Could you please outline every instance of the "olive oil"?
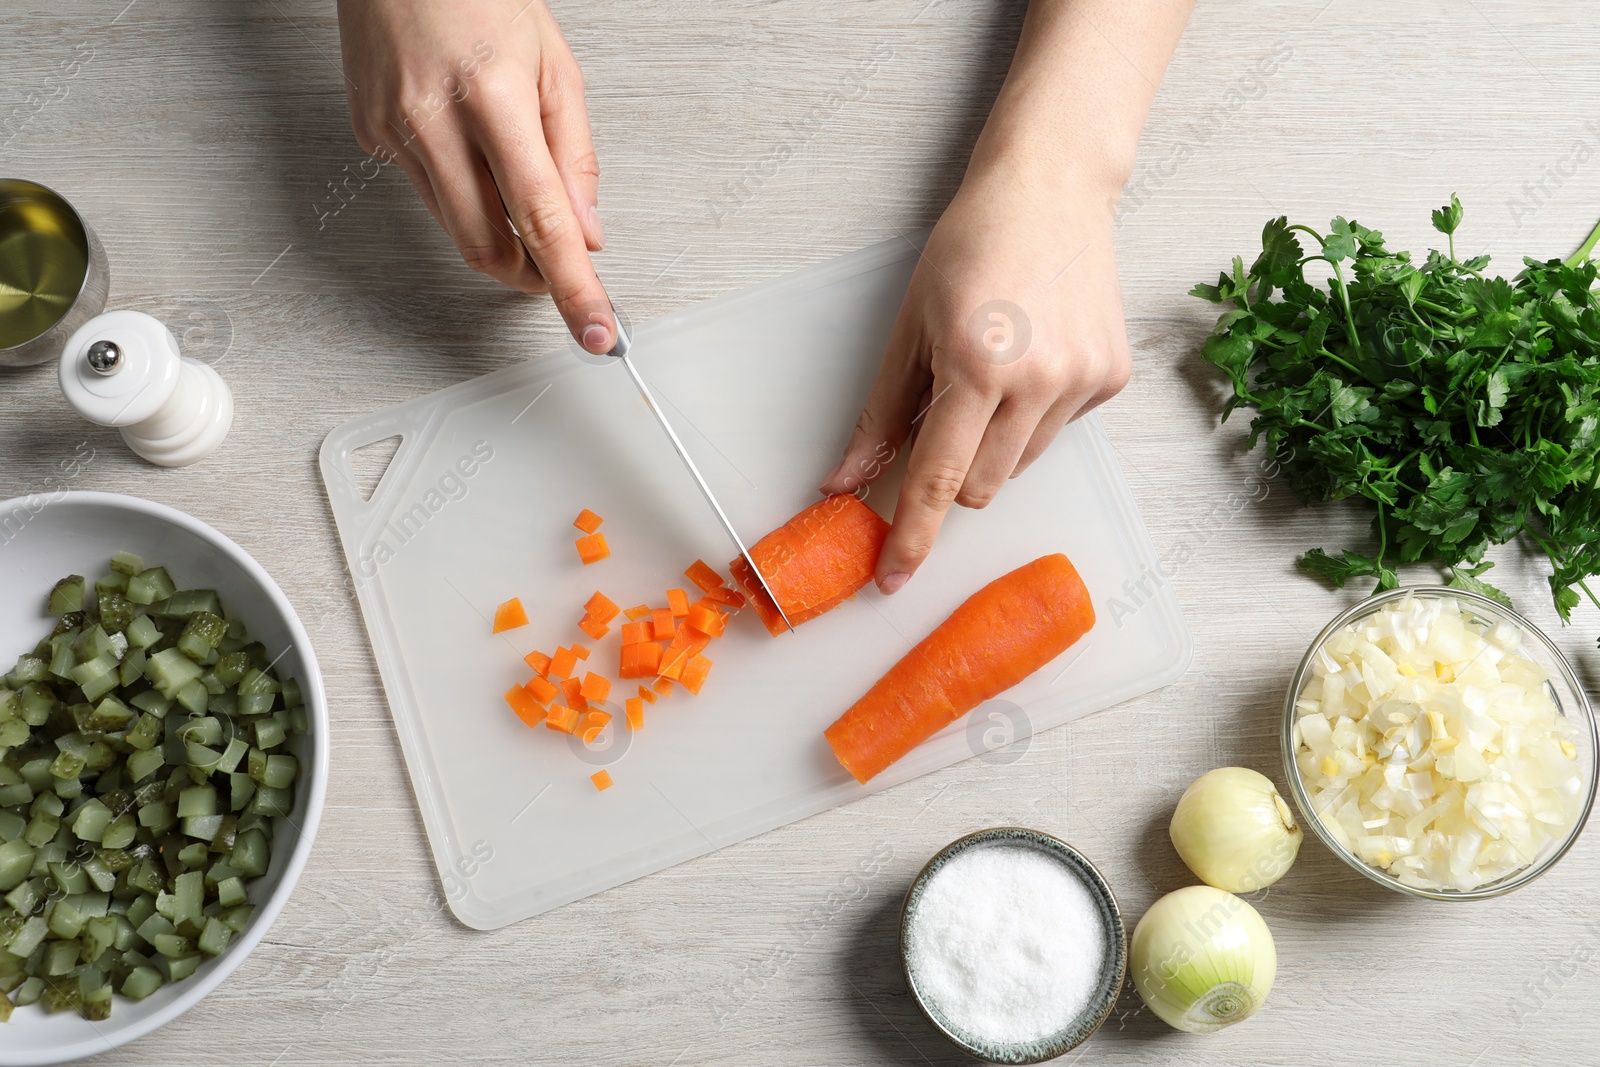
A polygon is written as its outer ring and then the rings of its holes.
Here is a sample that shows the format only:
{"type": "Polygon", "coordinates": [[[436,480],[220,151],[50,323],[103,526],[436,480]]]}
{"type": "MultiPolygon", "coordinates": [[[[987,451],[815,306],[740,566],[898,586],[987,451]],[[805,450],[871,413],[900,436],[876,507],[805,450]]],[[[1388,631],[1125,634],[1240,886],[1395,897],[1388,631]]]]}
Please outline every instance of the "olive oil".
{"type": "Polygon", "coordinates": [[[0,349],[21,345],[51,329],[69,311],[83,287],[89,266],[87,241],[82,223],[63,205],[39,198],[0,199],[0,349]]]}

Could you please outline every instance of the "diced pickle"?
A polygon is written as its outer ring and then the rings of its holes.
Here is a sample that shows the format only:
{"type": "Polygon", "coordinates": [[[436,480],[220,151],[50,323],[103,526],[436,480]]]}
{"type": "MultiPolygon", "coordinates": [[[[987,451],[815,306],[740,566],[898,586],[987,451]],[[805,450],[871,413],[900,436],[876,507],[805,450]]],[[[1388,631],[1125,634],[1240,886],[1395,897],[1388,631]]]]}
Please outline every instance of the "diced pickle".
{"type": "Polygon", "coordinates": [[[57,582],[50,592],[48,600],[48,611],[52,614],[60,615],[65,613],[82,611],[85,598],[85,578],[80,575],[70,575],[57,582]]]}
{"type": "Polygon", "coordinates": [[[128,579],[127,598],[135,604],[150,605],[172,596],[177,588],[163,567],[155,567],[144,570],[128,579]]]}

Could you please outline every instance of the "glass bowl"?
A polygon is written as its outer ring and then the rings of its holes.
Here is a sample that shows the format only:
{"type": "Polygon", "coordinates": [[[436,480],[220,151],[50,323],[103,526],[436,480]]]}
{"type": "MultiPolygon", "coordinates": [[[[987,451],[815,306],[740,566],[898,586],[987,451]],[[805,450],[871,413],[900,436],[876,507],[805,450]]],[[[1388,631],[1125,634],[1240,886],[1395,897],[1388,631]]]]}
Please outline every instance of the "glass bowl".
{"type": "Polygon", "coordinates": [[[1287,781],[1295,803],[1310,829],[1335,855],[1373,881],[1403,894],[1433,900],[1476,900],[1502,895],[1524,886],[1549,870],[1569,849],[1583,829],[1596,797],[1596,763],[1600,742],[1591,705],[1569,663],[1549,637],[1522,616],[1487,596],[1445,586],[1411,586],[1380,593],[1340,613],[1318,634],[1302,658],[1288,690],[1283,712],[1282,751],[1287,781]],[[1409,596],[1425,599],[1454,599],[1471,621],[1490,626],[1503,621],[1521,629],[1524,638],[1518,653],[1541,667],[1550,677],[1545,686],[1559,713],[1576,723],[1572,739],[1585,786],[1576,819],[1563,836],[1548,841],[1532,863],[1470,890],[1433,889],[1409,885],[1366,861],[1342,844],[1314,810],[1296,759],[1296,704],[1310,679],[1315,656],[1333,636],[1346,627],[1370,617],[1388,604],[1409,596]]]}

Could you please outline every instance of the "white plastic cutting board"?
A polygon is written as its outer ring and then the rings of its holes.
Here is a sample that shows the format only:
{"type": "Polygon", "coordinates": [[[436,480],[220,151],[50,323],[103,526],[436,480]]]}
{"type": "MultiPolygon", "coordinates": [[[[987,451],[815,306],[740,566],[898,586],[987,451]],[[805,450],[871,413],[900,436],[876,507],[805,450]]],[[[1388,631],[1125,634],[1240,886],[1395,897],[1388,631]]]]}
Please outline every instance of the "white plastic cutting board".
{"type": "MultiPolygon", "coordinates": [[[[620,366],[590,366],[564,349],[348,423],[329,434],[321,450],[322,471],[430,841],[453,912],[470,927],[494,929],[942,767],[1004,741],[1058,725],[1171,682],[1187,667],[1191,640],[1097,416],[1078,421],[986,510],[953,509],[930,559],[904,591],[889,599],[870,590],[790,635],[772,639],[747,611],[707,653],[716,663],[700,697],[680,692],[646,709],[646,728],[632,735],[615,720],[597,752],[560,733],[521,725],[500,695],[531,675],[520,656],[584,639],[574,623],[597,587],[619,605],[663,604],[665,588],[684,586],[683,567],[701,556],[724,572],[735,552],[620,366]],[[1009,569],[1052,551],[1065,551],[1086,579],[1100,616],[1094,631],[1058,661],[862,786],[835,762],[821,731],[969,594],[1009,569]],[[350,453],[398,433],[402,442],[368,502],[357,492],[350,453]],[[574,549],[573,517],[585,506],[602,514],[613,557],[584,568],[574,549]],[[488,621],[496,604],[516,594],[529,609],[531,625],[492,637],[488,621]],[[603,766],[616,784],[599,794],[588,776],[603,766]]],[[[899,238],[637,327],[632,354],[739,530],[751,541],[818,498],[814,488],[837,460],[868,390],[919,251],[899,238]]],[[[619,619],[589,665],[615,678],[619,619]]],[[[867,502],[892,517],[898,471],[873,488],[867,502]]]]}

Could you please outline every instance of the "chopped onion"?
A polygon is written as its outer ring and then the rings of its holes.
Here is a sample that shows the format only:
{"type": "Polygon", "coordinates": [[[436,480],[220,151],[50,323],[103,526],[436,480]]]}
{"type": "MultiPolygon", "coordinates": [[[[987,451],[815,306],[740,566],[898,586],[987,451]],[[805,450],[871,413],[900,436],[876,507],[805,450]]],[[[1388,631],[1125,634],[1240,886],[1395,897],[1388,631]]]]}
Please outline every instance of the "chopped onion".
{"type": "Polygon", "coordinates": [[[1578,815],[1585,786],[1573,739],[1577,730],[1557,709],[1542,668],[1519,653],[1524,634],[1511,622],[1486,623],[1465,612],[1456,598],[1407,596],[1333,634],[1313,657],[1310,679],[1297,700],[1293,740],[1299,772],[1313,806],[1331,835],[1354,855],[1412,887],[1468,892],[1531,865],[1547,846],[1562,839],[1578,815]]]}
{"type": "Polygon", "coordinates": [[[1142,999],[1165,1023],[1190,1033],[1210,1033],[1246,1019],[1262,1005],[1276,977],[1276,950],[1270,931],[1256,910],[1243,899],[1210,886],[1190,886],[1162,896],[1142,917],[1134,930],[1129,951],[1130,975],[1142,999]]]}

